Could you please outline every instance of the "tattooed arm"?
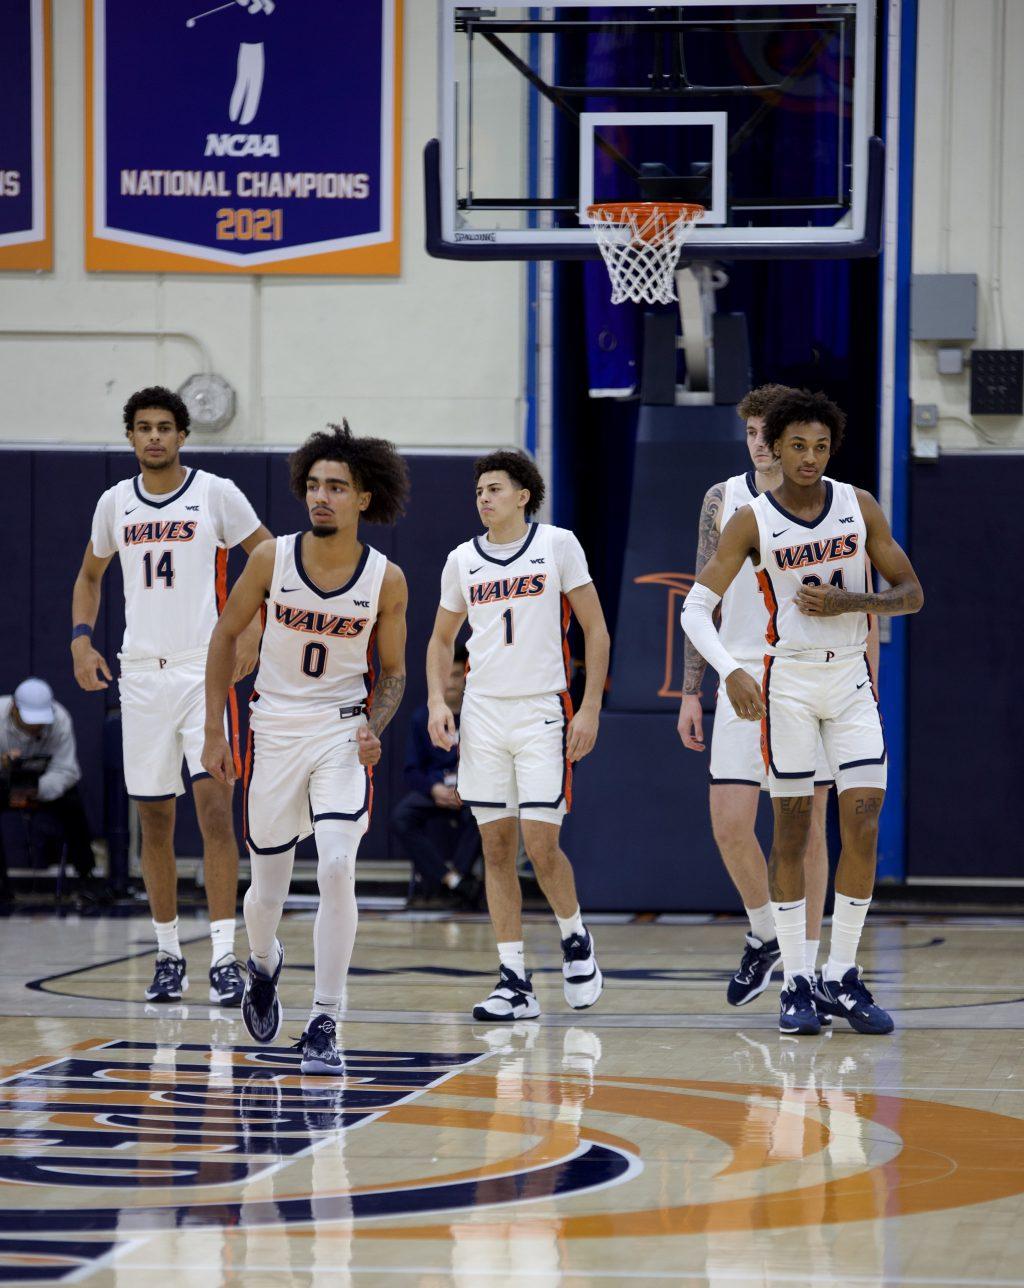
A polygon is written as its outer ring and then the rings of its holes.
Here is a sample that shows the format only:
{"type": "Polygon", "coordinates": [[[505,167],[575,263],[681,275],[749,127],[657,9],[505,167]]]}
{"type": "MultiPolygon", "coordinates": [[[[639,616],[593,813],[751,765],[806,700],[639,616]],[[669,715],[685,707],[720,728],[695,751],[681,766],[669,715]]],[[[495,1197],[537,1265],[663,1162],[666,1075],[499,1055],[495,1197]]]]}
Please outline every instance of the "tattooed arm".
{"type": "Polygon", "coordinates": [[[360,764],[375,765],[381,757],[380,736],[394,715],[401,701],[406,684],[405,663],[407,588],[404,576],[396,565],[389,563],[381,586],[376,631],[376,643],[381,670],[371,696],[369,723],[358,732],[360,764]]]}
{"type": "Polygon", "coordinates": [[[887,519],[875,498],[861,489],[855,489],[867,527],[866,551],[874,567],[889,584],[889,590],[861,594],[832,587],[803,587],[795,597],[800,611],[813,616],[835,616],[850,612],[896,616],[917,613],[923,605],[924,597],[920,583],[908,557],[893,537],[887,519]]]}
{"type": "MultiPolygon", "coordinates": [[[[683,691],[677,727],[680,738],[686,748],[702,752],[705,746],[702,725],[701,687],[707,663],[684,633],[684,668],[683,691]]],[[[698,575],[718,548],[721,511],[724,500],[724,482],[710,488],[704,498],[699,519],[695,574],[698,575]]]]}

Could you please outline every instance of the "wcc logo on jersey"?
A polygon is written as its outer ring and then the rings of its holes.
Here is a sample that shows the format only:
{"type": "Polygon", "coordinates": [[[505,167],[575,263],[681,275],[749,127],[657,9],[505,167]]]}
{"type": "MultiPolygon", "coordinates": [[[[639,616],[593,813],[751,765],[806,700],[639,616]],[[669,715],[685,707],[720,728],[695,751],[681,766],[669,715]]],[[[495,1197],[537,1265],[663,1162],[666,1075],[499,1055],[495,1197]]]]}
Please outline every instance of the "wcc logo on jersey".
{"type": "Polygon", "coordinates": [[[773,556],[780,570],[786,571],[854,557],[857,553],[859,545],[859,534],[852,533],[832,538],[804,543],[773,551],[773,556]]]}
{"type": "Polygon", "coordinates": [[[322,635],[338,638],[356,638],[362,633],[368,624],[369,618],[353,618],[327,612],[319,612],[287,606],[275,601],[274,606],[276,621],[288,629],[307,634],[322,635]]]}
{"type": "Polygon", "coordinates": [[[470,586],[470,605],[480,605],[521,598],[532,597],[542,594],[546,583],[546,573],[539,573],[510,578],[504,578],[480,583],[470,586]]]}
{"type": "Polygon", "coordinates": [[[153,521],[124,525],[124,541],[127,546],[153,543],[186,542],[194,539],[198,525],[196,520],[175,520],[167,521],[153,521]]]}

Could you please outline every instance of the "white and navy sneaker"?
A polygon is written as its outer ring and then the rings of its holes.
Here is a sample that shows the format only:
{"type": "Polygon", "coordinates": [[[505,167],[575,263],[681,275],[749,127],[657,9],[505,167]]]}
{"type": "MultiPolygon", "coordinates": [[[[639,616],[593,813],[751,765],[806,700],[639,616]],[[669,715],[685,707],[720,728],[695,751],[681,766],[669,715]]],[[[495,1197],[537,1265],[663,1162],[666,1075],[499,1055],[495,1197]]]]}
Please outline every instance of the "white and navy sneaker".
{"type": "Polygon", "coordinates": [[[209,971],[210,986],[209,991],[209,1001],[224,1007],[236,1007],[240,1005],[245,989],[245,978],[240,964],[233,954],[228,954],[212,966],[209,971]]]}
{"type": "Polygon", "coordinates": [[[832,1015],[844,1018],[857,1033],[879,1035],[891,1033],[895,1026],[891,1015],[875,1004],[873,997],[860,978],[858,966],[851,966],[840,981],[833,981],[822,978],[819,991],[821,1008],[832,1015]]]}
{"type": "Polygon", "coordinates": [[[781,956],[781,952],[777,939],[764,942],[749,932],[746,936],[746,944],[739,968],[729,982],[727,989],[727,1000],[730,1005],[740,1007],[757,998],[769,985],[773,971],[781,956]]]}
{"type": "Polygon", "coordinates": [[[180,1001],[182,994],[188,987],[185,958],[170,954],[159,954],[156,959],[153,980],[145,995],[147,1001],[161,1003],[180,1001]]]}
{"type": "Polygon", "coordinates": [[[830,1004],[821,991],[821,975],[813,971],[809,973],[812,990],[812,995],[819,1021],[822,1027],[830,1027],[832,1023],[832,1015],[827,1008],[830,1004]]]}
{"type": "Polygon", "coordinates": [[[779,1031],[785,1034],[814,1035],[820,1033],[821,1027],[817,1014],[812,994],[810,981],[804,975],[796,975],[781,993],[779,1031]]]}
{"type": "Polygon", "coordinates": [[[574,1010],[587,1009],[598,1000],[603,989],[603,976],[597,964],[594,952],[593,939],[589,931],[584,928],[584,934],[574,934],[561,941],[563,954],[563,988],[566,1001],[574,1010]]]}
{"type": "Polygon", "coordinates": [[[283,965],[284,951],[280,945],[280,957],[273,975],[269,976],[260,970],[250,956],[247,965],[247,977],[241,1004],[242,1018],[247,1030],[254,1041],[264,1044],[272,1043],[279,1034],[282,1023],[283,1015],[277,992],[277,985],[283,965]]]}
{"type": "Polygon", "coordinates": [[[336,1021],[323,1012],[313,1020],[294,1046],[302,1055],[300,1067],[302,1074],[314,1075],[343,1076],[345,1072],[343,1060],[336,1046],[336,1021]]]}
{"type": "Polygon", "coordinates": [[[540,1006],[532,987],[530,974],[522,980],[503,964],[499,968],[499,980],[497,986],[484,1001],[474,1006],[472,1013],[474,1020],[510,1022],[539,1017],[540,1006]]]}

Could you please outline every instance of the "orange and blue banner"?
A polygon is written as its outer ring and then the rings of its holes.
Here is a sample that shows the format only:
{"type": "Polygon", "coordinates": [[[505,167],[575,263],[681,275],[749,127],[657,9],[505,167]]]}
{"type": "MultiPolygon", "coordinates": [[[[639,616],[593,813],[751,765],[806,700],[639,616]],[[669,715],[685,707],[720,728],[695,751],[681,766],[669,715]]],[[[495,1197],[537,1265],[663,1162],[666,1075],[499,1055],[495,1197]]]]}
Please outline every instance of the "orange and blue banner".
{"type": "Polygon", "coordinates": [[[86,0],[86,268],[91,271],[395,275],[399,270],[399,146],[402,0],[363,0],[353,5],[327,0],[155,0],[86,0]]]}
{"type": "Polygon", "coordinates": [[[6,0],[0,7],[0,47],[3,63],[0,79],[0,270],[51,270],[53,245],[51,201],[52,145],[51,117],[52,93],[50,39],[51,19],[50,0],[6,0]]]}

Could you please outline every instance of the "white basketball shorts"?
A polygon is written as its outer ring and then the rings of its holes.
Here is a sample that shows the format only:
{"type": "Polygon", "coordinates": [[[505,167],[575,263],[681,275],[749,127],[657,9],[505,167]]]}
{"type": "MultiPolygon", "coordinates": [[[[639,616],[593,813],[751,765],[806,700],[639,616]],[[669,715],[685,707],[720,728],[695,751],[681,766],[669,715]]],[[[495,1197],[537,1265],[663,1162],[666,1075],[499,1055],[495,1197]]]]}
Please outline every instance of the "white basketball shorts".
{"type": "MultiPolygon", "coordinates": [[[[762,752],[761,725],[758,721],[745,720],[737,716],[723,684],[718,691],[710,751],[710,777],[712,786],[736,784],[754,786],[764,790],[769,789],[768,776],[762,752]]],[[[814,776],[814,786],[832,786],[835,777],[826,757],[823,744],[819,736],[816,754],[814,776]]],[[[742,663],[744,669],[760,684],[763,676],[763,665],[742,663]]]]}
{"type": "Polygon", "coordinates": [[[767,713],[762,722],[762,746],[772,797],[813,795],[819,730],[828,762],[834,766],[838,793],[855,788],[885,789],[887,780],[887,755],[877,697],[865,654],[835,658],[821,649],[798,657],[766,657],[762,684],[767,713]]]}
{"type": "Polygon", "coordinates": [[[324,819],[341,819],[361,824],[364,834],[369,824],[372,807],[372,770],[358,763],[357,730],[367,722],[364,714],[338,720],[336,716],[325,728],[312,730],[307,726],[250,730],[247,743],[244,785],[243,819],[246,844],[255,854],[277,854],[291,850],[301,838],[312,834],[314,822],[324,819]]]}
{"type": "MultiPolygon", "coordinates": [[[[166,658],[120,659],[119,689],[121,710],[124,775],[128,796],[138,800],[169,800],[183,793],[182,764],[184,759],[191,781],[209,777],[201,764],[205,718],[205,648],[166,658]]],[[[237,701],[232,688],[224,727],[236,763],[236,772],[241,773],[238,739],[237,701]]]]}
{"type": "Polygon", "coordinates": [[[478,697],[466,693],[460,717],[459,764],[457,786],[460,797],[480,824],[511,816],[558,824],[571,807],[572,767],[566,757],[567,729],[573,713],[568,693],[516,698],[478,697]]]}

